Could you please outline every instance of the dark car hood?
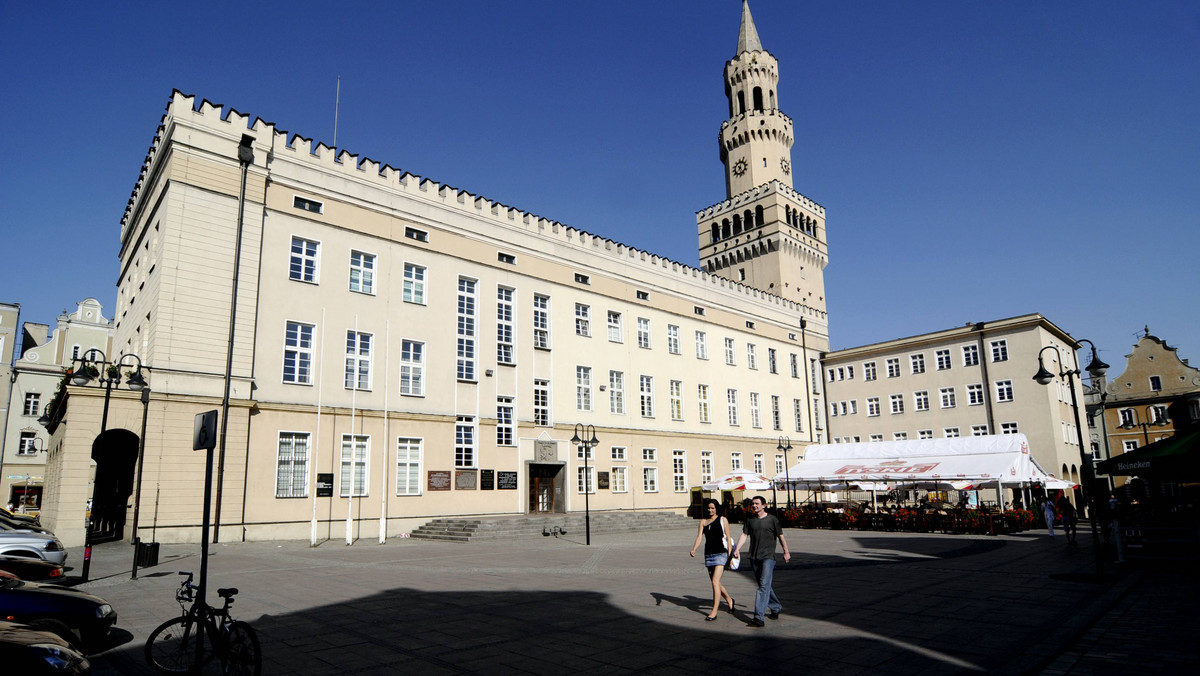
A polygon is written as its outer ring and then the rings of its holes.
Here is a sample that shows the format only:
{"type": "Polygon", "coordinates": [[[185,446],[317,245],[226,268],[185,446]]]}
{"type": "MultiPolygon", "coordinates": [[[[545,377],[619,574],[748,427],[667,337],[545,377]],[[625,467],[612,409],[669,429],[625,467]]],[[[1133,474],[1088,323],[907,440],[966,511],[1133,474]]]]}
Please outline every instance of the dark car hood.
{"type": "Polygon", "coordinates": [[[66,641],[54,633],[42,630],[38,630],[24,625],[6,621],[0,621],[0,641],[15,644],[27,645],[42,644],[51,644],[63,647],[70,647],[66,641]]]}
{"type": "Polygon", "coordinates": [[[89,593],[68,587],[64,587],[52,584],[42,584],[19,580],[0,579],[0,599],[7,594],[21,594],[26,593],[40,595],[47,595],[67,601],[79,601],[86,600],[98,604],[108,604],[105,600],[89,593]]]}

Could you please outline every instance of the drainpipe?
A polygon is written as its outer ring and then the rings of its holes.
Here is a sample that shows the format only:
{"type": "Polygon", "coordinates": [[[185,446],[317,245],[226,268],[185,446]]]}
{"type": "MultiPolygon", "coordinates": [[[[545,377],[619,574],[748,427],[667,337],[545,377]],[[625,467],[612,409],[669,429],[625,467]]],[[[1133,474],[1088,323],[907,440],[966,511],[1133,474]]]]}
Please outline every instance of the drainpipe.
{"type": "Polygon", "coordinates": [[[979,332],[980,367],[983,381],[982,385],[984,388],[983,397],[985,408],[986,419],[989,434],[997,434],[991,400],[991,390],[987,367],[989,353],[985,351],[984,336],[984,323],[981,322],[974,325],[974,329],[979,332]]]}

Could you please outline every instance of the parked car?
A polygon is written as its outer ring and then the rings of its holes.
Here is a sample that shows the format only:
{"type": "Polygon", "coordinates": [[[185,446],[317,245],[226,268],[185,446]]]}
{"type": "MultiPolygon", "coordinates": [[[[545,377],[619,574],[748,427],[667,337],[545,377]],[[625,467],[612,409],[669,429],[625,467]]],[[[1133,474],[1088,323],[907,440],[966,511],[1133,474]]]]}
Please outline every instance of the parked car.
{"type": "Polygon", "coordinates": [[[0,617],[36,628],[51,631],[76,646],[84,648],[95,646],[109,634],[117,619],[117,612],[102,598],[73,588],[42,584],[0,577],[0,617]]]}
{"type": "Polygon", "coordinates": [[[0,556],[24,556],[28,558],[36,558],[48,561],[61,565],[65,563],[67,557],[67,553],[61,542],[55,536],[25,531],[12,530],[0,525],[0,556]]]}
{"type": "Polygon", "coordinates": [[[20,522],[28,522],[40,526],[40,519],[38,515],[31,515],[20,513],[15,513],[5,508],[0,507],[0,516],[20,522]]]}
{"type": "Polygon", "coordinates": [[[89,661],[83,654],[76,650],[65,640],[55,634],[12,622],[0,621],[0,664],[4,665],[6,673],[30,676],[49,674],[68,676],[82,675],[91,673],[89,661]]]}
{"type": "Polygon", "coordinates": [[[6,527],[14,530],[35,532],[45,534],[53,534],[33,521],[15,519],[0,513],[0,526],[6,527]]]}
{"type": "Polygon", "coordinates": [[[63,579],[63,565],[33,557],[0,555],[0,574],[7,573],[14,575],[20,579],[30,581],[55,581],[63,579]]]}

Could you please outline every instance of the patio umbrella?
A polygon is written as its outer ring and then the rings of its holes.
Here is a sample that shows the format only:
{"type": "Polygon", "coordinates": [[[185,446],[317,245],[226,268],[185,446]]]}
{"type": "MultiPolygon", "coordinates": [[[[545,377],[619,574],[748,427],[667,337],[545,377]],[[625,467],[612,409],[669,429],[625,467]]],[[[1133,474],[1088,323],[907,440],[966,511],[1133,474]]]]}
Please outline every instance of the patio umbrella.
{"type": "Polygon", "coordinates": [[[731,472],[702,485],[703,489],[709,491],[756,490],[763,490],[774,488],[774,484],[771,479],[761,474],[750,472],[731,472]]]}
{"type": "Polygon", "coordinates": [[[1193,481],[1200,477],[1200,426],[1190,432],[1178,433],[1166,439],[1160,440],[1137,449],[1114,456],[1098,465],[1097,471],[1104,474],[1130,476],[1134,475],[1156,479],[1167,479],[1178,482],[1193,481]]]}

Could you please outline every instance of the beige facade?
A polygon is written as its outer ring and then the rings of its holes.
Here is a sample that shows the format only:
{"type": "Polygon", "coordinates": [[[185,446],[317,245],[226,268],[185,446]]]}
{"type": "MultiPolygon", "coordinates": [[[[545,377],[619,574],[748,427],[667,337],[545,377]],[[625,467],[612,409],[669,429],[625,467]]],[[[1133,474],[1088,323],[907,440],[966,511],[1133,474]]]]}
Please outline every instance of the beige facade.
{"type": "MultiPolygon", "coordinates": [[[[1105,452],[1112,457],[1171,436],[1200,422],[1200,371],[1179,356],[1176,348],[1150,333],[1148,328],[1126,357],[1125,367],[1119,375],[1098,379],[1088,394],[1089,432],[1094,453],[1101,460],[1105,452]]],[[[1113,477],[1117,485],[1123,484],[1127,477],[1113,477]]]]}
{"type": "Polygon", "coordinates": [[[58,389],[64,374],[75,358],[92,349],[108,351],[114,326],[103,314],[103,307],[94,297],[77,302],[74,312],[61,314],[53,331],[45,324],[27,322],[22,325],[21,356],[14,363],[12,380],[12,407],[5,426],[3,469],[0,478],[0,494],[19,507],[22,494],[31,496],[24,507],[31,511],[40,509],[43,487],[45,483],[46,453],[50,446],[50,436],[39,420],[58,389]]]}
{"type": "MultiPolygon", "coordinates": [[[[1048,386],[1039,385],[1031,378],[1037,370],[1039,353],[1045,346],[1057,347],[1042,354],[1048,369],[1056,373],[1079,368],[1074,359],[1075,340],[1040,314],[1033,314],[989,322],[968,324],[963,327],[831,352],[824,358],[822,378],[826,381],[829,435],[833,442],[858,442],[1014,433],[1026,434],[1033,457],[1049,473],[1079,483],[1081,478],[1078,428],[1066,379],[1058,378],[1048,386]],[[1058,366],[1058,354],[1070,362],[1063,369],[1058,366]]],[[[1073,379],[1081,415],[1084,407],[1082,386],[1077,378],[1073,379]]]]}
{"type": "MultiPolygon", "coordinates": [[[[812,432],[813,367],[829,343],[822,277],[809,274],[806,286],[821,302],[748,284],[680,263],[279,130],[271,124],[174,92],[123,221],[113,353],[136,353],[151,370],[138,535],[163,541],[197,540],[201,516],[204,453],[191,451],[193,416],[221,406],[239,213],[242,229],[228,429],[220,478],[220,539],[373,538],[406,533],[432,517],[583,511],[584,459],[571,442],[577,423],[593,427],[599,442],[586,466],[593,478],[590,510],[684,509],[692,486],[737,467],[781,472],[778,437],[806,440],[812,432]],[[332,497],[317,496],[323,474],[331,479],[332,497]]],[[[79,476],[80,450],[94,442],[102,391],[71,386],[64,425],[53,425],[51,465],[64,476],[79,476]]],[[[133,393],[113,391],[108,429],[138,433],[143,409],[133,393]]],[[[81,486],[65,485],[45,518],[67,543],[81,486]]],[[[786,276],[795,259],[773,255],[771,264],[786,276]]],[[[757,188],[804,201],[778,182],[757,188]]]]}

